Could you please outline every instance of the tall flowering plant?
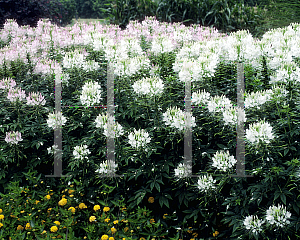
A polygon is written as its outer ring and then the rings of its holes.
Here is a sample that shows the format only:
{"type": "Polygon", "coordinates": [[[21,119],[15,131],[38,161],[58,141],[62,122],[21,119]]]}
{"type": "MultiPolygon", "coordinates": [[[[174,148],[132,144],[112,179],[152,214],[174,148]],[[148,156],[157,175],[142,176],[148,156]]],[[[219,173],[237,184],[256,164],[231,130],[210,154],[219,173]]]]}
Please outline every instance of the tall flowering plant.
{"type": "MultiPolygon", "coordinates": [[[[184,28],[178,24],[170,25],[147,19],[146,24],[133,22],[122,32],[115,26],[88,25],[81,24],[67,29],[57,28],[48,24],[39,24],[37,29],[21,30],[10,24],[5,25],[3,39],[12,28],[19,34],[13,33],[9,44],[0,52],[1,144],[1,192],[12,178],[21,183],[40,170],[45,176],[53,172],[53,155],[58,147],[52,143],[57,128],[61,126],[63,151],[62,158],[66,180],[77,184],[80,192],[74,194],[78,202],[83,199],[90,204],[97,202],[102,205],[98,198],[103,193],[102,182],[108,187],[110,196],[106,200],[112,209],[112,203],[120,196],[124,197],[131,210],[142,204],[152,208],[154,217],[143,223],[143,230],[122,228],[114,222],[114,227],[124,235],[136,234],[135,238],[159,236],[153,230],[153,224],[163,224],[167,229],[165,237],[187,239],[200,235],[204,238],[248,238],[253,233],[256,238],[280,239],[284,236],[293,237],[299,229],[296,217],[299,211],[298,193],[299,149],[299,116],[298,112],[299,88],[297,60],[300,56],[296,46],[300,28],[297,23],[282,30],[269,31],[261,40],[254,40],[245,30],[226,37],[212,29],[198,27],[184,28]],[[245,62],[245,108],[236,107],[236,61],[245,62]],[[107,60],[114,66],[108,75],[114,78],[114,98],[115,110],[113,118],[107,115],[107,60]],[[189,101],[186,88],[191,81],[191,143],[186,145],[186,111],[189,101]],[[234,127],[244,125],[245,153],[237,153],[237,137],[234,127]],[[249,179],[228,174],[241,165],[245,167],[245,177],[252,175],[249,179]],[[61,83],[62,99],[54,99],[57,95],[52,91],[61,83]],[[109,175],[113,170],[121,179],[111,178],[99,179],[99,175],[109,175]],[[237,163],[235,153],[245,157],[245,164],[237,163]],[[57,113],[55,104],[61,100],[62,111],[57,113]],[[115,153],[115,163],[107,161],[111,153],[115,153]],[[186,41],[177,35],[185,32],[186,41]],[[15,166],[15,156],[21,165],[15,166]],[[37,41],[26,41],[31,37],[37,41]],[[15,149],[16,155],[9,154],[15,149]]],[[[76,231],[81,240],[87,235],[92,239],[99,237],[94,231],[102,218],[91,213],[89,207],[81,204],[77,209],[68,205],[72,197],[66,193],[58,205],[61,210],[67,205],[72,210],[80,211],[76,231]]],[[[17,227],[5,217],[1,224],[10,231],[3,237],[11,237],[17,227]]],[[[47,226],[52,235],[66,235],[56,222],[54,226],[47,226]]],[[[58,180],[45,177],[46,186],[56,187],[58,180]]],[[[34,227],[20,218],[20,225],[26,226],[26,231],[34,227]]],[[[109,229],[103,236],[111,236],[115,230],[109,229]]],[[[31,198],[38,196],[42,192],[38,190],[31,198]]],[[[109,224],[111,219],[105,217],[104,222],[109,224]]]]}

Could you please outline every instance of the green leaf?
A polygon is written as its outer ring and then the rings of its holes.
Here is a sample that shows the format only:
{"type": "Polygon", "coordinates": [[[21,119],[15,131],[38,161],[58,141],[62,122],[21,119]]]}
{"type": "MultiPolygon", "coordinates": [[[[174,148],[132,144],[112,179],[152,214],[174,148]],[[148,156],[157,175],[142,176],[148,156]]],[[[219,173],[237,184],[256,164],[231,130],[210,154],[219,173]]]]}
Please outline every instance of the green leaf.
{"type": "Polygon", "coordinates": [[[160,191],[160,185],[156,182],[155,181],[155,186],[158,191],[159,193],[160,191]]]}
{"type": "Polygon", "coordinates": [[[286,196],[283,194],[281,194],[280,197],[283,203],[286,205],[286,196]]]}
{"type": "Polygon", "coordinates": [[[289,149],[285,149],[284,152],[284,156],[286,156],[287,152],[288,154],[289,149]]]}

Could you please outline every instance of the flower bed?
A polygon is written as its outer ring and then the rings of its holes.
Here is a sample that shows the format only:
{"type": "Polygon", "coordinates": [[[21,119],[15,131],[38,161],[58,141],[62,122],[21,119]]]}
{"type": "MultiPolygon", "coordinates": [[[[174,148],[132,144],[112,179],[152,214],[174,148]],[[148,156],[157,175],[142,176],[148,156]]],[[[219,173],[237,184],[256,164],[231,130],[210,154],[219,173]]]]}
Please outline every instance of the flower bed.
{"type": "Polygon", "coordinates": [[[293,24],[287,28],[270,31],[259,41],[243,30],[227,36],[215,30],[194,25],[188,28],[181,25],[160,23],[151,17],[141,23],[131,22],[123,32],[115,26],[96,24],[76,24],[72,27],[59,28],[41,20],[36,29],[20,28],[14,21],[8,21],[1,32],[0,72],[1,136],[1,167],[0,238],[41,239],[61,238],[76,239],[229,239],[241,238],[296,239],[299,226],[299,145],[297,141],[299,137],[299,24],[293,24]],[[65,176],[60,178],[45,176],[53,174],[53,163],[59,147],[53,144],[53,137],[62,126],[62,168],[65,176]],[[240,88],[237,77],[240,73],[236,66],[241,62],[244,68],[245,89],[244,108],[235,107],[240,88]],[[115,117],[109,115],[108,64],[113,68],[115,117]],[[236,153],[240,146],[235,135],[245,122],[245,154],[236,153]],[[186,138],[188,118],[192,136],[192,158],[190,165],[187,160],[186,138]],[[107,161],[108,141],[113,136],[114,143],[114,162],[107,161]],[[245,176],[232,177],[241,166],[238,160],[242,155],[245,160],[245,176]],[[61,112],[55,113],[56,99],[61,84],[61,112]],[[185,96],[191,91],[191,115],[185,114],[189,106],[185,96]],[[121,177],[109,177],[113,171],[121,177]]]}

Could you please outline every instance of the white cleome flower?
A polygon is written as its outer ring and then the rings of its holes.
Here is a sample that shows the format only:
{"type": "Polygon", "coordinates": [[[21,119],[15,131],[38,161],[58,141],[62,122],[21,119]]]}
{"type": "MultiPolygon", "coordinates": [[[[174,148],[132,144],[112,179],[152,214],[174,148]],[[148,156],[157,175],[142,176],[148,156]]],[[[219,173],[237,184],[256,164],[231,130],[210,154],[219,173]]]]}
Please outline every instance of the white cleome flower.
{"type": "Polygon", "coordinates": [[[216,188],[217,187],[213,185],[216,183],[216,179],[215,181],[212,176],[208,176],[204,175],[202,176],[200,176],[197,183],[198,186],[197,186],[201,192],[206,192],[204,193],[208,192],[208,191],[216,188]]]}
{"type": "Polygon", "coordinates": [[[272,128],[270,124],[266,122],[262,121],[261,121],[257,123],[250,124],[249,129],[246,129],[246,138],[250,143],[254,144],[258,144],[259,142],[260,141],[268,143],[274,138],[274,136],[272,132],[272,128]]]}
{"type": "MultiPolygon", "coordinates": [[[[185,114],[180,108],[179,110],[176,106],[167,109],[167,112],[163,113],[163,122],[164,120],[166,125],[171,125],[171,127],[179,129],[179,131],[181,131],[185,129],[185,114]]],[[[195,117],[191,116],[191,127],[195,127],[196,125],[195,121],[195,117]]]]}
{"type": "Polygon", "coordinates": [[[136,131],[138,130],[134,129],[134,132],[129,134],[128,138],[129,140],[129,144],[134,148],[138,149],[139,147],[143,147],[148,143],[150,142],[151,138],[149,137],[149,133],[147,132],[143,129],[136,131]]]}
{"type": "Polygon", "coordinates": [[[226,109],[223,111],[223,119],[225,123],[225,125],[234,124],[247,121],[246,120],[245,113],[245,111],[238,107],[237,109],[233,107],[226,109]]]}
{"type": "Polygon", "coordinates": [[[206,90],[204,90],[200,92],[200,90],[197,92],[193,92],[192,95],[191,103],[194,105],[199,105],[206,106],[206,105],[208,102],[210,98],[210,93],[205,91],[206,90]]]}
{"type": "Polygon", "coordinates": [[[56,114],[49,113],[47,121],[48,127],[55,129],[56,129],[62,125],[63,125],[67,122],[67,118],[63,116],[61,112],[60,112],[56,114]]]}
{"type": "Polygon", "coordinates": [[[230,99],[229,99],[224,96],[218,97],[220,96],[214,96],[216,97],[212,97],[210,101],[209,100],[207,105],[209,112],[213,113],[223,111],[224,109],[228,109],[233,106],[231,103],[230,99]]]}
{"type": "Polygon", "coordinates": [[[124,132],[123,128],[119,123],[115,123],[113,126],[113,130],[112,128],[109,132],[107,129],[108,127],[108,123],[106,123],[103,128],[104,130],[103,134],[107,137],[110,136],[115,137],[119,137],[124,134],[124,132]]]}
{"type": "Polygon", "coordinates": [[[257,216],[254,216],[250,215],[245,218],[244,223],[243,221],[245,228],[246,226],[246,229],[250,230],[253,234],[257,234],[262,231],[262,224],[266,221],[262,220],[259,220],[257,216]]]}
{"type": "Polygon", "coordinates": [[[84,146],[80,145],[82,146],[76,146],[74,149],[73,154],[75,159],[79,159],[81,160],[88,159],[87,155],[91,153],[90,152],[87,148],[87,145],[82,145],[84,146]]]}
{"type": "Polygon", "coordinates": [[[285,210],[287,208],[280,205],[277,207],[273,205],[274,206],[270,206],[268,210],[266,212],[266,219],[270,225],[276,225],[276,227],[280,227],[282,228],[286,225],[290,224],[290,220],[286,220],[291,217],[291,213],[285,210]]]}
{"type": "Polygon", "coordinates": [[[82,89],[82,93],[80,97],[80,98],[82,105],[91,106],[95,104],[99,104],[101,99],[101,86],[96,82],[88,82],[86,83],[85,83],[82,89]]]}
{"type": "Polygon", "coordinates": [[[183,178],[189,176],[187,175],[192,173],[192,171],[191,166],[188,166],[187,164],[187,167],[184,163],[180,163],[176,169],[175,170],[175,176],[178,178],[183,178]]]}
{"type": "Polygon", "coordinates": [[[141,94],[148,95],[151,97],[155,95],[158,95],[162,93],[163,91],[164,85],[162,80],[157,77],[151,77],[149,78],[144,78],[134,83],[132,87],[137,94],[141,94]]]}
{"type": "Polygon", "coordinates": [[[48,154],[56,154],[54,153],[58,152],[58,145],[54,145],[51,147],[47,148],[48,154]]]}
{"type": "Polygon", "coordinates": [[[101,174],[106,173],[104,174],[115,172],[113,171],[117,168],[118,164],[115,164],[113,161],[109,160],[111,161],[105,160],[107,161],[102,162],[99,167],[101,167],[94,172],[96,172],[101,174]]]}
{"type": "Polygon", "coordinates": [[[95,121],[96,125],[97,128],[101,128],[104,130],[103,134],[107,137],[109,136],[114,137],[118,137],[124,134],[124,131],[122,126],[118,123],[113,121],[114,119],[114,117],[112,117],[111,122],[111,126],[113,126],[113,129],[109,129],[109,132],[107,128],[108,128],[107,114],[106,114],[103,113],[98,115],[95,121]]]}
{"type": "Polygon", "coordinates": [[[215,167],[220,170],[225,172],[227,171],[235,165],[237,161],[234,156],[230,156],[229,151],[225,152],[226,151],[222,151],[218,152],[218,150],[213,157],[213,159],[212,157],[213,162],[212,166],[215,167]]]}
{"type": "Polygon", "coordinates": [[[246,94],[245,104],[245,108],[257,107],[258,109],[260,108],[259,105],[261,105],[272,99],[272,90],[268,90],[264,91],[259,91],[254,93],[253,91],[251,94],[246,94]]]}

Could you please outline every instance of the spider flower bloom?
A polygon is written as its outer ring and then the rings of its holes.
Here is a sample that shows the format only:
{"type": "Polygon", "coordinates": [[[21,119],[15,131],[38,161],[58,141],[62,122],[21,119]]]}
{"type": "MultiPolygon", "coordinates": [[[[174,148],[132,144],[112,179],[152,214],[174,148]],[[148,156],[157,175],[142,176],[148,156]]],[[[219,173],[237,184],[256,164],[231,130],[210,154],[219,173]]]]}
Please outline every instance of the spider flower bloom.
{"type": "Polygon", "coordinates": [[[5,141],[8,143],[14,144],[18,144],[18,142],[24,140],[21,137],[21,133],[17,131],[18,132],[14,132],[15,131],[11,132],[7,132],[6,135],[5,141]]]}
{"type": "Polygon", "coordinates": [[[191,101],[192,105],[200,105],[205,106],[208,102],[210,99],[210,93],[205,91],[205,89],[202,91],[194,92],[192,93],[192,97],[191,101]]]}
{"type": "MultiPolygon", "coordinates": [[[[163,114],[163,122],[164,120],[166,125],[171,125],[171,127],[179,129],[179,131],[183,131],[185,128],[185,114],[180,108],[179,110],[176,106],[174,107],[168,108],[166,112],[164,113],[163,114]]],[[[195,121],[195,117],[191,116],[191,127],[195,127],[196,125],[195,121]]]]}
{"type": "Polygon", "coordinates": [[[254,144],[256,143],[257,145],[260,141],[268,143],[274,138],[274,136],[272,132],[272,128],[270,124],[266,122],[262,121],[261,121],[257,123],[250,124],[249,129],[246,129],[246,138],[250,143],[254,144]]]}
{"type": "Polygon", "coordinates": [[[49,113],[47,121],[47,123],[49,127],[54,129],[58,128],[58,125],[64,125],[66,123],[67,119],[66,117],[62,116],[62,113],[61,112],[56,114],[49,113]]]}
{"type": "Polygon", "coordinates": [[[27,101],[27,105],[33,105],[31,106],[38,105],[45,105],[46,101],[42,95],[41,93],[32,93],[34,92],[28,94],[30,95],[27,98],[26,96],[27,101]]]}
{"type": "Polygon", "coordinates": [[[260,220],[255,216],[249,215],[251,216],[247,216],[244,221],[244,226],[249,230],[253,232],[251,233],[257,234],[262,231],[261,225],[265,222],[264,220],[260,220]]]}
{"type": "Polygon", "coordinates": [[[163,81],[157,77],[153,77],[149,78],[144,78],[134,83],[132,87],[137,94],[141,94],[148,95],[151,97],[155,95],[159,95],[162,94],[164,86],[163,81]]]}
{"type": "Polygon", "coordinates": [[[275,225],[282,228],[286,225],[290,224],[290,220],[286,220],[291,217],[291,213],[285,210],[287,209],[279,204],[278,207],[274,206],[270,206],[268,210],[266,212],[266,219],[270,225],[275,225]]]}
{"type": "Polygon", "coordinates": [[[12,102],[16,102],[19,99],[21,101],[26,98],[26,95],[24,90],[21,90],[21,88],[10,88],[8,92],[7,98],[12,102]]]}
{"type": "MultiPolygon", "coordinates": [[[[104,131],[103,134],[107,137],[109,136],[118,137],[124,134],[124,132],[123,128],[119,123],[115,122],[114,121],[113,125],[110,125],[110,129],[108,129],[108,119],[107,114],[106,114],[103,113],[98,115],[95,121],[96,125],[97,128],[101,128],[105,130],[104,131]]],[[[109,120],[114,120],[113,116],[112,118],[110,117],[111,119],[109,120]]]]}
{"type": "Polygon", "coordinates": [[[189,176],[187,175],[192,173],[192,171],[191,166],[187,165],[183,164],[185,163],[180,163],[176,169],[175,170],[175,176],[178,178],[183,178],[189,176]]]}
{"type": "Polygon", "coordinates": [[[80,145],[82,146],[75,146],[73,153],[75,159],[81,159],[79,160],[88,159],[87,155],[91,153],[87,148],[87,145],[82,145],[84,146],[80,145]]]}
{"type": "Polygon", "coordinates": [[[85,83],[82,89],[82,94],[80,97],[81,102],[83,105],[90,106],[100,103],[101,97],[101,87],[96,81],[95,83],[91,82],[86,82],[88,83],[85,83]]]}
{"type": "Polygon", "coordinates": [[[113,173],[114,171],[114,169],[116,169],[118,165],[119,164],[116,164],[112,161],[108,162],[108,160],[105,161],[100,164],[100,168],[95,171],[96,172],[101,174],[103,173],[107,174],[109,173],[113,173]]]}
{"type": "Polygon", "coordinates": [[[212,166],[215,167],[220,170],[225,172],[229,169],[233,167],[236,164],[237,160],[233,157],[235,156],[230,156],[229,151],[225,152],[226,151],[221,151],[219,152],[217,151],[212,159],[213,161],[213,162],[212,166]]]}
{"type": "Polygon", "coordinates": [[[138,130],[134,129],[134,133],[130,133],[128,137],[129,141],[129,143],[132,147],[137,149],[144,146],[148,143],[150,142],[151,138],[149,137],[149,133],[147,133],[144,129],[136,131],[138,130]]]}
{"type": "Polygon", "coordinates": [[[204,175],[202,176],[200,176],[197,183],[197,187],[198,187],[200,191],[205,192],[205,193],[208,192],[208,191],[216,188],[214,185],[216,182],[217,181],[213,179],[212,176],[208,176],[204,175]]]}
{"type": "Polygon", "coordinates": [[[12,88],[16,86],[16,82],[12,79],[10,78],[6,78],[1,81],[0,82],[0,89],[4,89],[8,88],[6,89],[12,88]]]}

